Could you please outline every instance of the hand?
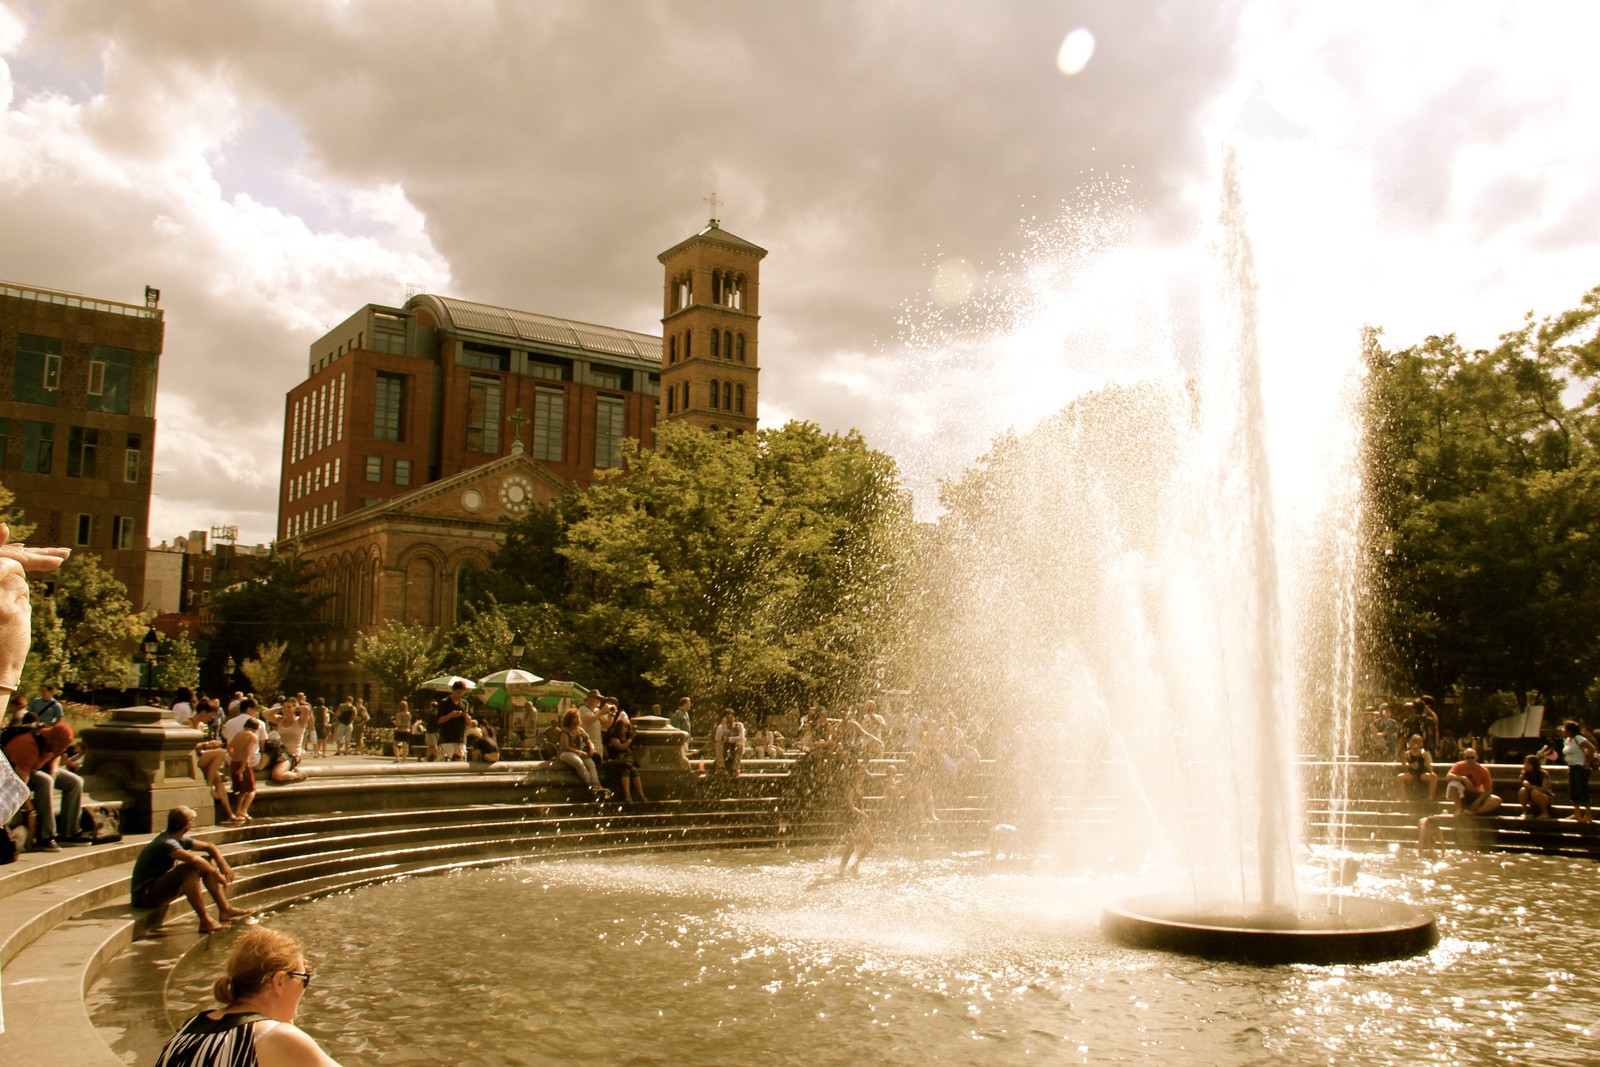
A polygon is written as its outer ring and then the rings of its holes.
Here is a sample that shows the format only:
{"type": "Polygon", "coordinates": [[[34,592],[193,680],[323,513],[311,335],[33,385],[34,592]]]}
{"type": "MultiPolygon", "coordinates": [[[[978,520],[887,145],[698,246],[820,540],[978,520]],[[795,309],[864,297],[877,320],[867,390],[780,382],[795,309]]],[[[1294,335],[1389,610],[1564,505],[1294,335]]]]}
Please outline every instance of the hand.
{"type": "Polygon", "coordinates": [[[26,571],[54,571],[70,554],[70,548],[33,548],[25,545],[9,543],[9,528],[0,522],[0,690],[16,690],[31,641],[31,608],[26,571]]]}

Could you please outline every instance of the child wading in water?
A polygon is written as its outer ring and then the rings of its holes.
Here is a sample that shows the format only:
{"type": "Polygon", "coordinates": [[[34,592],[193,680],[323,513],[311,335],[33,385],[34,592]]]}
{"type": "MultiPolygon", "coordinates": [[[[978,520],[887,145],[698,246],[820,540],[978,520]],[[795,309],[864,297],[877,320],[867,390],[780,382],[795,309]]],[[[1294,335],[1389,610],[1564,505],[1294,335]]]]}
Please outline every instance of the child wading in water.
{"type": "Polygon", "coordinates": [[[863,809],[865,784],[867,775],[866,769],[864,765],[856,768],[850,779],[845,792],[845,809],[846,828],[843,840],[843,851],[840,861],[840,876],[847,874],[859,876],[859,863],[868,853],[874,844],[870,829],[870,818],[863,809]]]}

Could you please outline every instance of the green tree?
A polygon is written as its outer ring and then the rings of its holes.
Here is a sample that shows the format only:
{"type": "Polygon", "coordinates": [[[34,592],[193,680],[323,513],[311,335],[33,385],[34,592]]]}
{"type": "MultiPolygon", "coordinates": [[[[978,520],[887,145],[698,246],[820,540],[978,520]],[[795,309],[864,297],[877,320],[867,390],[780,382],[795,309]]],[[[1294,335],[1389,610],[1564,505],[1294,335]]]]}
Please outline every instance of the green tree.
{"type": "Polygon", "coordinates": [[[1595,339],[1600,293],[1597,288],[1575,309],[1507,332],[1493,349],[1466,351],[1453,336],[1436,336],[1397,353],[1383,349],[1376,334],[1368,337],[1367,473],[1371,494],[1375,635],[1372,658],[1387,669],[1397,686],[1441,691],[1455,685],[1513,692],[1522,701],[1531,689],[1549,694],[1552,705],[1580,711],[1600,671],[1600,459],[1600,343],[1595,339]]]}
{"type": "Polygon", "coordinates": [[[439,673],[444,657],[443,643],[439,632],[428,626],[405,624],[391,620],[375,633],[364,638],[356,655],[356,661],[362,673],[377,683],[382,691],[392,700],[410,699],[425,681],[439,673]]]}
{"type": "Polygon", "coordinates": [[[450,632],[445,662],[453,673],[474,679],[514,666],[510,651],[516,634],[521,633],[525,649],[520,666],[544,677],[574,680],[581,664],[574,664],[560,611],[548,603],[497,604],[491,601],[486,608],[468,608],[469,616],[450,632]]]}
{"type": "Polygon", "coordinates": [[[216,593],[210,605],[215,620],[208,631],[211,644],[203,675],[219,688],[229,688],[223,676],[225,659],[243,662],[265,644],[280,642],[286,644],[287,671],[284,679],[300,687],[310,680],[316,664],[309,646],[333,627],[323,616],[330,594],[319,588],[317,577],[300,553],[297,541],[286,546],[275,546],[259,575],[216,593]]]}
{"type": "Polygon", "coordinates": [[[180,634],[162,642],[156,674],[158,688],[171,693],[184,685],[196,690],[199,686],[200,666],[195,646],[186,636],[180,634]]]}
{"type": "Polygon", "coordinates": [[[258,648],[256,657],[243,660],[239,666],[240,671],[247,677],[258,700],[270,703],[279,696],[290,668],[287,642],[268,642],[258,648]]]}
{"type": "Polygon", "coordinates": [[[48,681],[57,684],[71,674],[84,689],[121,688],[128,682],[134,645],[148,624],[146,617],[134,611],[125,586],[92,554],[75,554],[52,575],[30,583],[33,602],[33,643],[23,683],[35,685],[48,681]]]}

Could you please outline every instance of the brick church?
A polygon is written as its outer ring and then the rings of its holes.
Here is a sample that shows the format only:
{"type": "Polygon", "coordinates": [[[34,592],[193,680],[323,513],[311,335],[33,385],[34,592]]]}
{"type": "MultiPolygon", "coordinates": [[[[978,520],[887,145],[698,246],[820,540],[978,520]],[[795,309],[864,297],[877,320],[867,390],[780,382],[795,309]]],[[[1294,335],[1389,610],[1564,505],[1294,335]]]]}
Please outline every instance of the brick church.
{"type": "Polygon", "coordinates": [[[278,525],[279,544],[296,543],[327,585],[332,634],[313,648],[326,695],[375,695],[352,663],[357,641],[390,619],[445,628],[456,622],[463,576],[485,566],[503,538],[502,520],[592,483],[598,471],[621,466],[621,441],[633,437],[651,449],[658,421],[681,421],[709,431],[743,433],[757,429],[759,268],[766,251],[722,229],[716,221],[658,256],[664,268],[662,337],[430,294],[411,296],[401,308],[369,304],[311,345],[307,379],[287,393],[278,525]]]}

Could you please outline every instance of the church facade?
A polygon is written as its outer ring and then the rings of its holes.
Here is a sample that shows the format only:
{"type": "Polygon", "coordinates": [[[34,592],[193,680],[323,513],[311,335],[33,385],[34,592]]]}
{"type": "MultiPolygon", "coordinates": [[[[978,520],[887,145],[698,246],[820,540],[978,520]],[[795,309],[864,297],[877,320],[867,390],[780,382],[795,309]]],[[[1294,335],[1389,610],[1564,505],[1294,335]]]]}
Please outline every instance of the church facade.
{"type": "Polygon", "coordinates": [[[444,629],[456,623],[465,572],[484,566],[504,538],[503,523],[567,492],[586,489],[606,470],[621,467],[621,442],[629,437],[652,449],[659,421],[681,421],[711,432],[753,433],[757,426],[759,264],[766,251],[729,233],[716,221],[657,257],[664,267],[663,337],[430,294],[413,295],[400,307],[369,304],[311,345],[307,378],[286,396],[278,533],[280,546],[295,545],[324,582],[331,634],[312,648],[327,695],[378,696],[357,674],[353,659],[362,637],[392,620],[444,629]]]}

